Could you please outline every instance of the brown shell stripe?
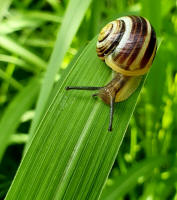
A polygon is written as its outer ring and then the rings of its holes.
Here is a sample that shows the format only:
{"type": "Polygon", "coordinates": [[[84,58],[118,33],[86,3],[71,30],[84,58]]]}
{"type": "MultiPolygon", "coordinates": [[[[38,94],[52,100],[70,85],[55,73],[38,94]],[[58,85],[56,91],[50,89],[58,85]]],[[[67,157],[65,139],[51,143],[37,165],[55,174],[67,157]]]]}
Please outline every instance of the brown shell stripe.
{"type": "Polygon", "coordinates": [[[98,48],[97,46],[96,50],[97,54],[100,58],[103,57],[104,57],[104,53],[107,48],[106,44],[104,44],[104,46],[98,48]]]}
{"type": "Polygon", "coordinates": [[[135,41],[137,41],[138,36],[140,35],[141,29],[141,21],[138,17],[134,16],[129,16],[130,19],[131,17],[132,23],[132,27],[130,35],[128,41],[122,49],[114,59],[114,61],[118,61],[118,62],[123,64],[123,63],[128,57],[132,51],[135,46],[134,40],[135,41]]]}
{"type": "Polygon", "coordinates": [[[141,61],[140,66],[142,68],[146,66],[150,59],[153,53],[154,49],[155,47],[156,49],[156,35],[154,30],[152,26],[151,27],[151,36],[150,41],[143,57],[141,61]]]}
{"type": "Polygon", "coordinates": [[[104,41],[110,34],[113,28],[113,24],[111,24],[111,27],[107,33],[102,40],[97,40],[100,42],[104,41]]]}
{"type": "MultiPolygon", "coordinates": [[[[97,53],[99,57],[104,57],[105,53],[106,50],[111,48],[109,47],[111,46],[113,41],[108,40],[108,42],[99,48],[96,49],[97,53]]],[[[115,20],[116,24],[116,30],[114,34],[116,34],[119,30],[120,29],[119,26],[121,26],[121,22],[120,24],[117,20],[115,20]]],[[[114,33],[109,33],[112,34],[114,33]]]]}
{"type": "MultiPolygon", "coordinates": [[[[110,44],[109,39],[108,42],[104,43],[104,45],[102,45],[102,46],[98,48],[97,46],[96,50],[97,54],[101,59],[104,59],[104,53],[110,44]]],[[[104,37],[104,40],[98,41],[100,43],[104,41],[110,34],[111,34],[113,33],[109,31],[107,35],[106,33],[106,37],[104,37]]],[[[117,22],[117,30],[119,25],[117,22]]],[[[112,31],[113,28],[113,23],[111,29],[112,31]]]]}
{"type": "Polygon", "coordinates": [[[118,34],[114,41],[112,43],[110,47],[106,50],[104,54],[105,54],[105,55],[109,53],[109,54],[112,53],[112,52],[119,43],[121,39],[122,38],[125,31],[125,22],[122,20],[120,20],[121,27],[119,32],[118,30],[118,34]]]}
{"type": "Polygon", "coordinates": [[[144,43],[147,33],[147,23],[145,19],[141,17],[139,17],[141,21],[141,32],[138,36],[137,34],[137,42],[136,42],[131,55],[127,62],[127,66],[130,66],[137,57],[144,43]]]}
{"type": "Polygon", "coordinates": [[[125,31],[125,22],[121,20],[119,21],[120,25],[120,27],[119,29],[118,20],[116,20],[117,24],[117,32],[114,33],[115,34],[117,33],[117,37],[115,37],[115,39],[109,43],[111,45],[107,46],[106,45],[104,46],[96,49],[96,50],[99,57],[104,57],[104,55],[105,55],[112,52],[119,43],[121,39],[122,38],[125,31]]]}

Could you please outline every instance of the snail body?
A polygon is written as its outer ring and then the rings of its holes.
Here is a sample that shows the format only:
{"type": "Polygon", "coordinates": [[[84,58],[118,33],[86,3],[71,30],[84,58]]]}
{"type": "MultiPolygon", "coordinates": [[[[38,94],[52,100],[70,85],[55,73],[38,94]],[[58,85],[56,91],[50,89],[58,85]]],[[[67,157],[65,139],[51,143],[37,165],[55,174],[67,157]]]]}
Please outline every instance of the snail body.
{"type": "Polygon", "coordinates": [[[113,79],[104,87],[100,89],[98,94],[96,95],[99,96],[106,104],[110,104],[110,96],[115,96],[114,102],[120,102],[125,100],[136,90],[140,83],[142,78],[142,76],[132,77],[125,76],[119,73],[116,73],[113,79]]]}
{"type": "Polygon", "coordinates": [[[135,16],[126,16],[117,19],[109,23],[103,28],[99,34],[97,43],[96,47],[96,51],[99,58],[107,64],[115,73],[115,77],[106,86],[102,87],[66,87],[67,90],[71,89],[86,90],[98,90],[98,92],[92,96],[98,96],[106,103],[110,105],[110,116],[109,131],[113,130],[112,129],[112,125],[114,106],[113,108],[114,102],[118,102],[122,101],[126,99],[135,91],[139,84],[143,75],[147,73],[154,59],[156,53],[157,45],[156,35],[154,30],[149,21],[143,17],[135,16]]]}

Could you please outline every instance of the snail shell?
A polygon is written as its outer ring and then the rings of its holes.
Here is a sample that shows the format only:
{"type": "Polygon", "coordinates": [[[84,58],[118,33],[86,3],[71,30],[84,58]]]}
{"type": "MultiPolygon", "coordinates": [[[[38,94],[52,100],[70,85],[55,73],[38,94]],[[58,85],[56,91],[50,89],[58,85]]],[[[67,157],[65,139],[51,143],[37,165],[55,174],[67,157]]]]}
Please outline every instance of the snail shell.
{"type": "Polygon", "coordinates": [[[154,57],[156,53],[157,45],[156,35],[154,30],[149,21],[143,17],[135,16],[126,16],[117,19],[107,24],[101,31],[98,37],[97,46],[96,50],[98,55],[101,60],[105,61],[107,65],[113,69],[113,70],[126,76],[137,76],[145,74],[149,69],[153,61],[154,57]]]}

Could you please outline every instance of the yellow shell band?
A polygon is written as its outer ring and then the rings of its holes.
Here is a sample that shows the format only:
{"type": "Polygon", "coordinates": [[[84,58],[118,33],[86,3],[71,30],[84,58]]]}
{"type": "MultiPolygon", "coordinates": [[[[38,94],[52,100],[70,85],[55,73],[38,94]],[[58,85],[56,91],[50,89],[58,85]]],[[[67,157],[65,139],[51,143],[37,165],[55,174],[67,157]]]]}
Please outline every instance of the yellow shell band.
{"type": "Polygon", "coordinates": [[[126,70],[122,68],[117,66],[115,63],[111,62],[108,61],[110,60],[105,59],[106,64],[112,68],[113,70],[126,76],[137,76],[145,74],[149,70],[149,66],[148,65],[144,68],[135,70],[134,71],[126,70]]]}
{"type": "Polygon", "coordinates": [[[120,73],[126,76],[138,76],[143,75],[147,73],[151,65],[156,52],[156,48],[157,44],[154,49],[151,57],[149,61],[145,67],[139,69],[131,70],[133,71],[129,70],[126,70],[118,66],[113,62],[111,57],[109,56],[105,57],[105,63],[115,71],[115,72],[120,73]]]}

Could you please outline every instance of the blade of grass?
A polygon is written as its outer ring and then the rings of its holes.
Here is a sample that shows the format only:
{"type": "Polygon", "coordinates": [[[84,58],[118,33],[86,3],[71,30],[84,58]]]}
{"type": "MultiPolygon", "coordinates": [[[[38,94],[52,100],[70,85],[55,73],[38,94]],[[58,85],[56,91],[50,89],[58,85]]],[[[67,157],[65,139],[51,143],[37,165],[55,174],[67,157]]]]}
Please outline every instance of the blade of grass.
{"type": "Polygon", "coordinates": [[[21,84],[12,77],[7,75],[4,71],[0,69],[0,78],[6,81],[7,82],[16,89],[19,90],[21,90],[23,88],[21,84]]]}
{"type": "Polygon", "coordinates": [[[9,37],[4,35],[0,35],[0,46],[8,51],[9,51],[15,54],[20,56],[21,57],[25,60],[39,68],[39,70],[44,70],[46,67],[46,62],[42,59],[38,57],[38,56],[26,49],[15,41],[14,41],[9,37]]]}
{"type": "Polygon", "coordinates": [[[142,16],[147,17],[155,28],[157,35],[159,35],[161,24],[162,20],[161,19],[161,2],[163,1],[145,0],[141,0],[142,8],[141,12],[142,16]]]}
{"type": "Polygon", "coordinates": [[[89,37],[89,39],[93,38],[97,33],[98,35],[98,33],[100,29],[100,22],[101,12],[103,8],[104,1],[93,1],[91,7],[91,13],[92,11],[90,22],[88,31],[89,35],[88,39],[89,37]]]}
{"type": "Polygon", "coordinates": [[[155,168],[160,166],[165,160],[164,158],[160,157],[157,157],[153,158],[149,158],[145,160],[140,162],[134,166],[131,169],[130,168],[126,174],[119,177],[117,177],[117,178],[113,184],[114,185],[108,186],[104,189],[100,199],[103,200],[116,200],[120,198],[124,195],[128,193],[132,188],[136,186],[138,179],[139,178],[143,176],[147,177],[153,174],[154,167],[155,168]]]}
{"type": "Polygon", "coordinates": [[[54,41],[53,40],[39,39],[39,37],[34,38],[26,39],[25,44],[29,46],[41,48],[50,48],[48,47],[53,48],[54,45],[54,41]]]}
{"type": "Polygon", "coordinates": [[[17,57],[13,56],[6,55],[4,54],[0,54],[0,61],[14,64],[20,67],[26,71],[29,71],[35,73],[38,71],[34,68],[33,68],[30,66],[23,60],[17,57]]]}
{"type": "Polygon", "coordinates": [[[27,142],[28,140],[28,134],[24,134],[20,133],[21,134],[17,133],[19,134],[14,134],[10,137],[9,144],[22,144],[27,142]]]}
{"type": "Polygon", "coordinates": [[[85,91],[66,91],[65,87],[69,85],[85,85],[100,86],[105,85],[107,81],[111,78],[111,70],[101,61],[97,57],[95,51],[96,37],[85,49],[74,63],[68,67],[69,73],[65,75],[63,82],[59,82],[55,87],[56,94],[46,113],[40,124],[37,128],[31,144],[28,149],[24,157],[5,200],[15,199],[42,200],[60,199],[65,200],[75,199],[80,200],[89,199],[93,200],[98,198],[114,162],[121,144],[143,83],[143,81],[140,86],[132,96],[126,101],[115,105],[115,111],[113,129],[111,133],[107,131],[109,120],[109,107],[101,101],[93,99],[91,96],[92,92],[85,91]]]}
{"type": "Polygon", "coordinates": [[[27,11],[20,13],[23,15],[29,18],[29,17],[31,18],[38,19],[46,21],[56,22],[57,23],[61,23],[62,20],[61,17],[58,16],[52,13],[48,12],[41,11],[35,10],[32,10],[28,11],[27,13],[27,11]]]}
{"type": "Polygon", "coordinates": [[[34,29],[42,25],[42,21],[40,20],[35,19],[23,18],[19,19],[17,16],[14,16],[10,17],[6,20],[2,21],[1,25],[0,23],[1,34],[7,35],[8,34],[13,33],[13,32],[22,30],[26,28],[29,28],[34,29]]]}
{"type": "MultiPolygon", "coordinates": [[[[8,102],[8,94],[9,88],[11,84],[9,81],[2,81],[2,84],[0,86],[0,104],[4,104],[7,100],[8,102]]],[[[11,63],[8,63],[6,66],[6,67],[5,71],[2,72],[4,72],[7,79],[9,80],[9,78],[13,79],[13,74],[15,69],[15,65],[11,63]]],[[[23,88],[23,86],[14,79],[17,83],[18,88],[16,89],[20,89],[19,90],[23,88]]]]}
{"type": "Polygon", "coordinates": [[[49,96],[53,86],[55,78],[55,76],[57,73],[61,64],[65,54],[69,47],[75,34],[77,31],[82,20],[87,9],[90,4],[91,0],[70,0],[69,4],[66,11],[61,27],[57,37],[56,43],[52,54],[48,65],[44,80],[40,93],[36,108],[36,114],[32,123],[32,125],[30,131],[30,139],[43,113],[49,96]]]}
{"type": "Polygon", "coordinates": [[[38,27],[40,27],[46,22],[50,21],[59,23],[60,21],[61,23],[61,17],[59,17],[53,14],[48,12],[32,11],[26,11],[25,9],[25,12],[12,12],[10,16],[5,20],[2,21],[0,25],[1,34],[8,34],[17,31],[25,29],[23,28],[28,28],[35,29],[38,27]]]}
{"type": "Polygon", "coordinates": [[[31,81],[27,86],[22,89],[12,101],[7,108],[0,121],[0,162],[11,138],[12,134],[16,133],[15,132],[15,130],[18,126],[20,121],[20,118],[24,112],[32,106],[39,90],[39,80],[37,79],[33,79],[35,80],[31,80],[31,81]]]}
{"type": "Polygon", "coordinates": [[[2,19],[3,18],[7,11],[10,6],[10,5],[12,2],[12,0],[8,0],[4,1],[5,0],[0,0],[0,6],[1,4],[0,9],[0,23],[2,19]]]}

